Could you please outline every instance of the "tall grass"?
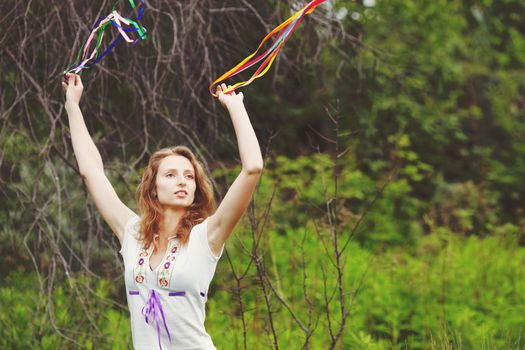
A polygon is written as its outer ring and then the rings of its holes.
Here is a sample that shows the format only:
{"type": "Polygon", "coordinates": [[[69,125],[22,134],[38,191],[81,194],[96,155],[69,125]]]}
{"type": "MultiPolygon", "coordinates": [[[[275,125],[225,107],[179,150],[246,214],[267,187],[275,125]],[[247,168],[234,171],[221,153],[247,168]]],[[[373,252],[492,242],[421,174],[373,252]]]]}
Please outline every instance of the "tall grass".
{"type": "MultiPolygon", "coordinates": [[[[458,237],[443,231],[424,237],[413,251],[394,250],[374,253],[354,245],[346,256],[345,282],[349,291],[353,292],[364,271],[368,272],[354,302],[349,324],[337,349],[525,349],[525,249],[516,245],[510,237],[493,237],[482,239],[475,237],[458,237]]],[[[105,280],[90,280],[76,276],[73,284],[55,285],[49,295],[40,291],[36,274],[16,272],[6,277],[0,291],[0,349],[67,349],[71,348],[120,349],[130,347],[129,319],[126,310],[118,307],[112,300],[124,301],[123,290],[105,280]]],[[[306,267],[308,296],[316,307],[313,313],[316,325],[310,349],[326,349],[329,342],[322,275],[326,274],[328,292],[334,285],[329,264],[325,262],[314,233],[307,230],[282,234],[271,233],[271,248],[265,256],[276,289],[288,302],[301,320],[306,321],[308,306],[302,293],[302,279],[300,242],[305,234],[305,252],[310,258],[306,267]]],[[[243,338],[238,303],[229,291],[232,283],[227,260],[221,260],[207,306],[206,326],[218,349],[243,349],[243,338]]],[[[243,294],[246,311],[248,349],[267,349],[272,343],[267,331],[267,317],[260,290],[246,284],[243,294]]],[[[287,310],[273,298],[272,303],[279,345],[283,349],[299,349],[304,342],[303,334],[294,323],[287,310]]],[[[328,307],[337,321],[337,308],[330,302],[328,307]]],[[[235,244],[230,244],[230,255],[235,254],[235,244]]]]}

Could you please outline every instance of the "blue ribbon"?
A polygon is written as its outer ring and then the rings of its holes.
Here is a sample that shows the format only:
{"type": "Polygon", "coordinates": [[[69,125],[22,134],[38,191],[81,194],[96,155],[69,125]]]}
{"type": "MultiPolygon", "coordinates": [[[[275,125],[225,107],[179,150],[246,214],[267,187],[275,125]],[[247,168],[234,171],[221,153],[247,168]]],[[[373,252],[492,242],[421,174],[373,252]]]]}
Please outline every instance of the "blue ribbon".
{"type": "MultiPolygon", "coordinates": [[[[81,69],[90,68],[96,64],[112,50],[121,40],[123,38],[121,34],[117,34],[119,35],[114,39],[106,50],[100,55],[96,57],[94,61],[83,66],[79,63],[80,64],[73,64],[70,68],[66,69],[66,72],[70,72],[80,67],[81,69]]],[[[144,12],[145,6],[145,0],[140,0],[140,7],[138,8],[138,12],[136,20],[137,22],[141,20],[144,12]]],[[[112,25],[120,28],[127,32],[134,32],[139,30],[135,28],[124,28],[113,21],[110,21],[112,25]]],[[[105,17],[100,17],[95,23],[92,27],[91,32],[96,28],[105,17]]],[[[131,45],[134,45],[139,41],[146,38],[140,35],[131,45]]],[[[125,17],[129,17],[129,14],[136,8],[130,5],[131,9],[127,13],[125,17]]],[[[83,49],[85,44],[81,48],[81,52],[83,49]]],[[[146,28],[142,27],[143,31],[146,28]]],[[[79,58],[77,56],[77,61],[79,58]]],[[[67,80],[65,76],[63,77],[67,80]]]]}

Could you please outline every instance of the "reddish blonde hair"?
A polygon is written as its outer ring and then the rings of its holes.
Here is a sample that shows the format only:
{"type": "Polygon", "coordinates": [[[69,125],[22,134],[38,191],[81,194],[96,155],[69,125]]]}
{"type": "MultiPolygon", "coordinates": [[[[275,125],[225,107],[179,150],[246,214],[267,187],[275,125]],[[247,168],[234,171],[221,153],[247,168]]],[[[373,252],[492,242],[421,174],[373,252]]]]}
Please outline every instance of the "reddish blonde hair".
{"type": "Polygon", "coordinates": [[[191,162],[195,172],[196,187],[194,201],[181,218],[173,235],[180,239],[183,245],[188,242],[190,232],[193,226],[199,223],[212,214],[216,206],[213,189],[210,181],[206,174],[202,165],[197,159],[191,150],[184,146],[176,146],[162,149],[154,153],[150,158],[148,164],[141,181],[137,189],[137,200],[141,216],[140,231],[140,237],[147,247],[154,241],[154,237],[159,231],[160,223],[162,219],[162,206],[155,194],[156,192],[156,178],[161,161],[168,156],[177,155],[185,157],[191,162]]]}

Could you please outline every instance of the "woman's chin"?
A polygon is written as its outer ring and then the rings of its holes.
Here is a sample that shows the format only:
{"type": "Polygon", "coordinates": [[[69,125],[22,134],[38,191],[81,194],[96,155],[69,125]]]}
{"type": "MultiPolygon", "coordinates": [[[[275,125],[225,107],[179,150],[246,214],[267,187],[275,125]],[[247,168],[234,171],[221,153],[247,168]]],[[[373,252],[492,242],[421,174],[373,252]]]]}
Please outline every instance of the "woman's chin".
{"type": "Polygon", "coordinates": [[[192,204],[187,202],[178,200],[179,201],[172,201],[164,203],[162,203],[163,207],[167,209],[172,209],[179,210],[188,208],[188,207],[192,204]]]}

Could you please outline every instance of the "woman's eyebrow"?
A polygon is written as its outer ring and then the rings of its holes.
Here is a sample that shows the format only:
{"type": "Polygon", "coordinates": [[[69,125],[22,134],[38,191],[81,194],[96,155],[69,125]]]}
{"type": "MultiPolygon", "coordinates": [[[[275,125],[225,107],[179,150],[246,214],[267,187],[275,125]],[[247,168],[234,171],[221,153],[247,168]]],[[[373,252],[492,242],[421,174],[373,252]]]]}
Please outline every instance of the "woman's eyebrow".
{"type": "MultiPolygon", "coordinates": [[[[166,169],[165,172],[173,171],[178,172],[178,169],[174,168],[168,168],[170,169],[166,169]]],[[[183,172],[188,172],[193,173],[193,170],[191,169],[184,169],[183,172]]]]}

